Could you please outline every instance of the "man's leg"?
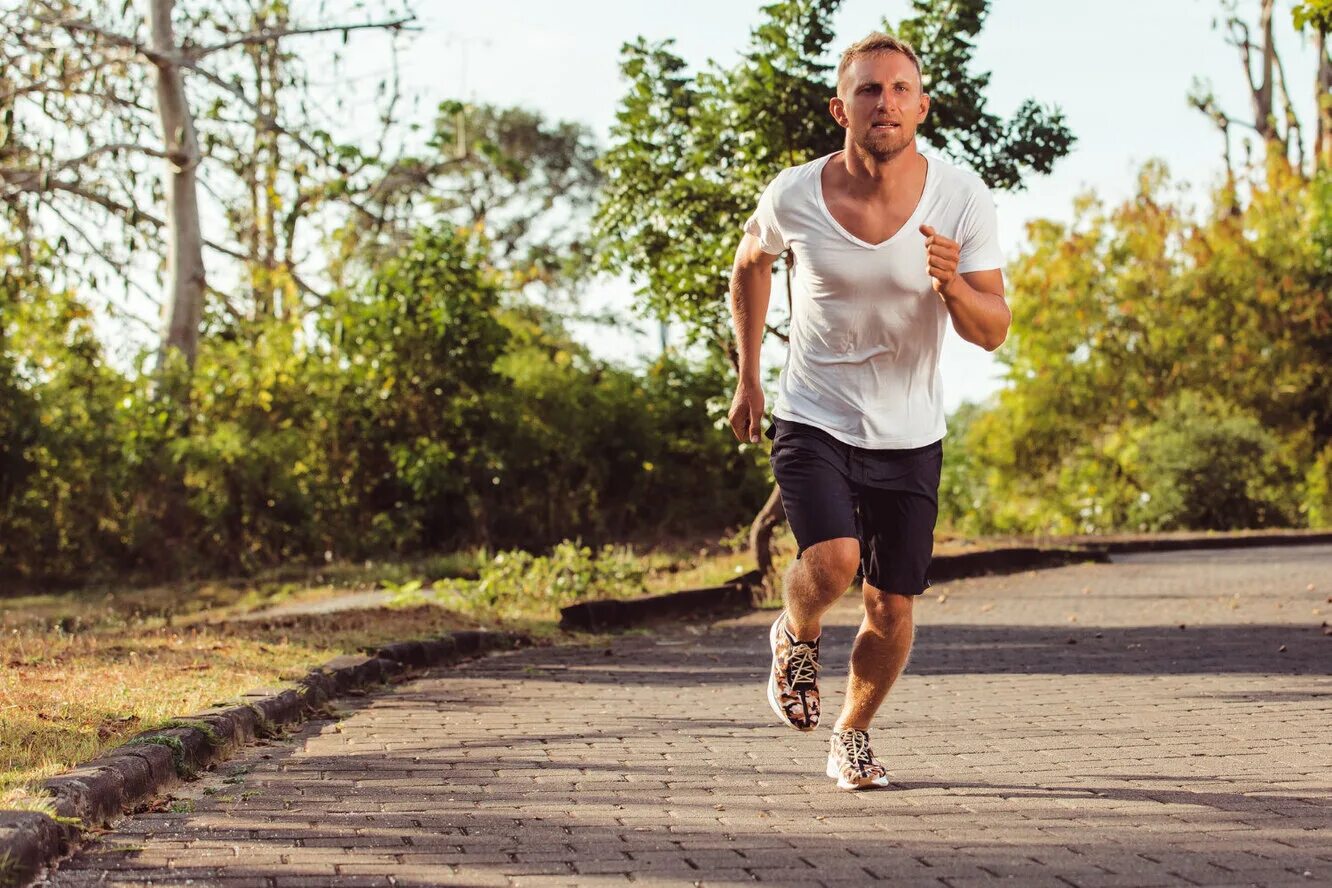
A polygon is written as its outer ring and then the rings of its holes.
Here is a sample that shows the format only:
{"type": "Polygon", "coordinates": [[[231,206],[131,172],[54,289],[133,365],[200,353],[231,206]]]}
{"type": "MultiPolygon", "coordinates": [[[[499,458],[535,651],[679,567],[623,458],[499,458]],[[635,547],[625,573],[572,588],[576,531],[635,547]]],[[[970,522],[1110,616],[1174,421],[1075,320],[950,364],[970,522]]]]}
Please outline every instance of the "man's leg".
{"type": "Polygon", "coordinates": [[[888,769],[877,760],[869,743],[869,724],[907,663],[914,635],[913,600],[926,587],[936,509],[938,446],[903,456],[884,456],[881,465],[874,465],[875,474],[902,482],[918,481],[915,491],[881,490],[861,491],[859,498],[860,529],[865,541],[863,600],[865,614],[852,650],[846,697],[831,740],[827,771],[844,790],[888,786],[888,769]]]}
{"type": "Polygon", "coordinates": [[[785,608],[768,630],[772,659],[767,685],[768,702],[780,721],[791,727],[804,732],[815,730],[820,718],[818,641],[823,613],[847,590],[859,566],[861,548],[856,519],[856,502],[845,470],[847,446],[812,426],[776,419],[771,461],[790,528],[800,550],[785,579],[785,608]]]}
{"type": "Polygon", "coordinates": [[[867,732],[872,719],[906,664],[914,636],[913,609],[914,597],[879,590],[866,581],[863,585],[865,614],[852,649],[846,696],[841,714],[834,727],[835,731],[859,730],[867,732]]]}
{"type": "Polygon", "coordinates": [[[821,630],[821,617],[846,591],[860,566],[860,541],[854,538],[840,537],[817,543],[804,550],[799,559],[795,559],[786,573],[784,591],[786,610],[786,628],[796,639],[811,641],[819,637],[821,630]]]}
{"type": "Polygon", "coordinates": [[[785,608],[772,624],[769,635],[773,658],[768,683],[768,699],[773,710],[784,723],[798,730],[811,731],[817,726],[820,714],[820,702],[817,682],[820,618],[845,591],[854,577],[858,564],[859,541],[855,538],[834,537],[808,546],[788,571],[785,589],[785,608]]]}

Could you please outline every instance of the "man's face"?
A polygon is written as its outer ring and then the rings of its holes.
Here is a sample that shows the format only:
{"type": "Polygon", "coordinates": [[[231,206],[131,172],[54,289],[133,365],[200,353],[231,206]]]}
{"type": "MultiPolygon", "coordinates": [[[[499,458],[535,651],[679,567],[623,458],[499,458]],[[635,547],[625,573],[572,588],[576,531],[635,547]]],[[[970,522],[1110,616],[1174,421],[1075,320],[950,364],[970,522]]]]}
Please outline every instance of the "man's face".
{"type": "Polygon", "coordinates": [[[914,140],[917,127],[925,118],[929,103],[928,97],[923,95],[915,65],[901,52],[883,51],[853,59],[838,85],[838,96],[831,100],[830,109],[837,122],[846,128],[853,142],[877,160],[884,161],[894,156],[914,140]]]}

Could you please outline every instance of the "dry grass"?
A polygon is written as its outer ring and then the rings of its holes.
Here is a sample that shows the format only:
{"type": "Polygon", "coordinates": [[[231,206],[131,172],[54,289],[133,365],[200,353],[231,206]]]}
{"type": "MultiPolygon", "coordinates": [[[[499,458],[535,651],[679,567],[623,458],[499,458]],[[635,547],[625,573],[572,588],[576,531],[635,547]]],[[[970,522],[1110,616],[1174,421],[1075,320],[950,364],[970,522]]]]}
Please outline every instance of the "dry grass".
{"type": "MultiPolygon", "coordinates": [[[[251,689],[298,679],[314,666],[340,654],[391,641],[439,634],[478,622],[437,607],[390,608],[263,621],[238,621],[218,624],[195,619],[166,623],[161,617],[91,620],[85,606],[81,618],[50,620],[35,616],[16,601],[0,613],[0,660],[5,668],[0,671],[0,793],[25,786],[90,758],[142,730],[159,726],[171,719],[229,701],[251,689]]],[[[50,607],[51,602],[41,602],[34,612],[50,607]]]]}
{"type": "MultiPolygon", "coordinates": [[[[337,596],[424,580],[473,575],[484,553],[470,552],[420,560],[381,564],[331,565],[317,571],[279,570],[248,581],[191,582],[118,589],[110,587],[0,598],[0,808],[41,808],[49,803],[33,790],[40,780],[93,758],[136,733],[164,725],[175,718],[233,700],[256,687],[271,687],[299,678],[311,668],[335,656],[394,641],[438,635],[458,628],[500,625],[494,614],[458,612],[407,596],[395,606],[265,619],[238,619],[275,605],[312,604],[337,596]]],[[[715,546],[693,551],[644,554],[651,576],[645,591],[657,592],[722,582],[747,563],[746,557],[715,546]]],[[[503,623],[545,637],[555,634],[558,615],[535,606],[503,623]]]]}
{"type": "MultiPolygon", "coordinates": [[[[336,596],[419,581],[426,586],[440,578],[473,576],[486,553],[468,552],[404,562],[330,565],[318,570],[286,569],[246,581],[195,582],[120,589],[110,587],[0,599],[0,808],[39,807],[45,803],[32,790],[38,781],[94,757],[136,733],[235,698],[246,691],[291,681],[334,656],[393,641],[437,635],[458,628],[505,625],[543,636],[556,636],[558,613],[538,603],[500,619],[494,613],[458,613],[424,597],[407,595],[389,607],[258,620],[237,618],[279,604],[315,603],[336,596]]],[[[718,585],[752,568],[752,556],[739,548],[740,535],[701,546],[675,545],[641,554],[647,573],[643,589],[611,590],[618,595],[650,594],[718,585]]],[[[783,565],[794,553],[794,540],[783,531],[774,538],[777,561],[783,565]]],[[[961,550],[957,544],[941,541],[940,551],[961,550]]]]}

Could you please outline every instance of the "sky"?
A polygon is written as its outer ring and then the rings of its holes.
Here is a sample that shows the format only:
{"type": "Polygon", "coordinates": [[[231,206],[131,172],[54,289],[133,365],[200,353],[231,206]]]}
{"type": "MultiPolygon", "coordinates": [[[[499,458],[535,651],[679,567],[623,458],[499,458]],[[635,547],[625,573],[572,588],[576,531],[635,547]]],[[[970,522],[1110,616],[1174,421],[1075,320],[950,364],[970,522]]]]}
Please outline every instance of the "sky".
{"type": "MultiPolygon", "coordinates": [[[[979,38],[972,70],[990,71],[989,110],[1006,118],[1026,97],[1061,108],[1078,143],[1049,176],[1033,178],[1024,192],[996,192],[1002,244],[1009,259],[1022,250],[1026,222],[1038,218],[1070,220],[1075,196],[1091,188],[1108,203],[1131,197],[1143,162],[1161,158],[1195,203],[1203,203],[1221,174],[1221,137],[1214,124],[1186,103],[1193,78],[1209,78],[1223,107],[1241,119],[1249,112],[1249,97],[1237,51],[1212,24],[1223,8],[1219,0],[1129,0],[1097,6],[1058,0],[995,0],[979,38]]],[[[674,38],[676,52],[696,67],[711,59],[729,66],[745,48],[762,4],[759,0],[626,0],[610,5],[601,0],[498,0],[488,3],[421,0],[416,7],[423,28],[402,57],[405,84],[435,97],[451,96],[536,109],[551,119],[583,121],[605,146],[624,85],[618,70],[619,47],[640,35],[655,40],[674,38]]],[[[992,355],[957,338],[950,328],[942,361],[947,410],[966,400],[981,401],[1002,385],[1001,368],[992,355]]],[[[1314,53],[1310,41],[1292,32],[1290,21],[1291,0],[1277,0],[1277,40],[1306,131],[1312,127],[1314,53]]],[[[835,51],[910,12],[906,0],[845,0],[835,19],[835,51]]],[[[644,324],[641,333],[584,327],[577,331],[599,357],[635,363],[660,351],[656,325],[644,324]]],[[[627,315],[635,299],[628,281],[609,279],[587,293],[587,308],[613,307],[627,315]]],[[[768,337],[764,363],[781,363],[780,344],[768,337]]],[[[1239,0],[1239,14],[1254,20],[1259,0],[1239,0]]]]}

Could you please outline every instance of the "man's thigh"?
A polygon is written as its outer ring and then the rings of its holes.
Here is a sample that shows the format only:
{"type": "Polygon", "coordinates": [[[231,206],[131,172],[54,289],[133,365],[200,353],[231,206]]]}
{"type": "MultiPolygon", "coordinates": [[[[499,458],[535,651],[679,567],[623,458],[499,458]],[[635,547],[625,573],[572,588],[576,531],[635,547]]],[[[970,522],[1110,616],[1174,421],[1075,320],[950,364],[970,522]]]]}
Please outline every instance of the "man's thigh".
{"type": "Polygon", "coordinates": [[[856,498],[851,485],[838,463],[844,459],[835,442],[830,443],[827,436],[804,424],[774,419],[771,463],[780,491],[788,522],[797,543],[797,559],[808,548],[823,541],[844,537],[857,537],[856,498]]]}
{"type": "Polygon", "coordinates": [[[905,595],[919,595],[929,586],[928,573],[933,551],[933,536],[938,514],[938,490],[942,461],[942,446],[938,443],[909,451],[879,452],[871,460],[866,472],[878,486],[853,485],[857,503],[857,526],[862,545],[862,574],[868,583],[879,590],[905,595]]]}

